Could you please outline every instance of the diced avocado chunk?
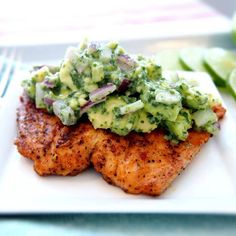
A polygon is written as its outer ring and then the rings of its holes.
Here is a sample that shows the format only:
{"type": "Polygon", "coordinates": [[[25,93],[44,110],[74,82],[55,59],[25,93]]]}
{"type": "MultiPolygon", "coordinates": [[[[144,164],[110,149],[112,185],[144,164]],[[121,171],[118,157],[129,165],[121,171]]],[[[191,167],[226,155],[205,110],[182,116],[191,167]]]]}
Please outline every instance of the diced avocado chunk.
{"type": "Polygon", "coordinates": [[[107,129],[111,127],[114,115],[113,110],[115,107],[119,107],[127,104],[126,103],[121,97],[110,96],[106,101],[91,108],[88,112],[88,117],[90,121],[91,121],[95,129],[100,128],[102,128],[107,129]]]}
{"type": "Polygon", "coordinates": [[[147,112],[151,113],[153,116],[162,117],[164,120],[175,121],[181,109],[182,108],[181,103],[179,103],[171,105],[167,105],[155,102],[151,103],[153,104],[149,103],[145,103],[144,108],[147,112]]]}
{"type": "Polygon", "coordinates": [[[178,89],[181,94],[182,94],[183,98],[183,102],[187,107],[195,109],[204,109],[208,107],[209,105],[209,100],[207,95],[202,93],[193,87],[191,87],[185,83],[184,83],[180,85],[178,89]]]}
{"type": "Polygon", "coordinates": [[[160,76],[161,78],[161,74],[162,70],[161,71],[161,66],[153,62],[149,62],[146,66],[147,70],[147,74],[149,79],[154,79],[154,80],[159,78],[160,76]]]}
{"type": "Polygon", "coordinates": [[[67,105],[65,101],[61,100],[58,100],[53,103],[53,110],[54,114],[58,116],[63,124],[66,125],[74,125],[77,121],[77,117],[76,117],[74,112],[71,107],[67,105]]]}
{"type": "Polygon", "coordinates": [[[66,59],[63,63],[60,69],[59,75],[60,77],[61,82],[63,83],[72,90],[76,90],[77,89],[74,83],[73,82],[71,75],[71,73],[74,69],[72,64],[71,63],[69,59],[66,59]]]}
{"type": "Polygon", "coordinates": [[[140,109],[142,110],[137,111],[138,118],[135,123],[133,127],[133,131],[134,130],[137,132],[141,132],[148,133],[157,128],[157,125],[158,123],[151,114],[147,113],[144,109],[140,109]]]}
{"type": "Polygon", "coordinates": [[[31,99],[35,99],[36,90],[35,87],[35,83],[31,80],[26,79],[28,80],[23,80],[22,83],[22,85],[24,89],[27,94],[31,99]]]}
{"type": "Polygon", "coordinates": [[[95,62],[92,65],[92,80],[95,82],[100,82],[102,79],[103,81],[104,75],[103,65],[101,63],[95,62]]]}
{"type": "Polygon", "coordinates": [[[97,89],[98,89],[98,85],[95,83],[90,82],[88,83],[84,83],[84,90],[89,93],[97,89]]]}
{"type": "Polygon", "coordinates": [[[111,127],[111,131],[112,131],[122,136],[124,136],[128,134],[133,128],[134,124],[135,124],[138,117],[137,113],[133,112],[135,113],[131,113],[121,116],[114,116],[113,119],[111,127]]]}
{"type": "Polygon", "coordinates": [[[107,47],[114,50],[115,49],[118,47],[118,42],[114,41],[110,41],[107,45],[107,47]]]}
{"type": "Polygon", "coordinates": [[[89,77],[85,77],[84,80],[83,85],[83,89],[87,92],[89,93],[97,89],[98,89],[98,85],[89,77]]]}
{"type": "Polygon", "coordinates": [[[75,92],[68,101],[69,106],[74,110],[76,110],[81,107],[85,105],[88,101],[87,99],[86,101],[86,94],[78,92],[75,92]]]}
{"type": "Polygon", "coordinates": [[[69,106],[74,110],[78,109],[79,106],[78,99],[74,98],[71,98],[69,101],[69,106]]]}
{"type": "Polygon", "coordinates": [[[113,132],[118,134],[121,135],[127,135],[133,128],[133,126],[138,118],[138,116],[135,112],[123,115],[116,111],[118,111],[120,107],[122,107],[127,104],[125,100],[121,97],[113,96],[109,98],[104,102],[92,108],[88,111],[88,116],[89,120],[93,123],[94,128],[101,128],[106,129],[110,128],[113,132]]]}
{"type": "Polygon", "coordinates": [[[169,88],[167,84],[166,87],[168,88],[163,88],[164,84],[160,86],[156,84],[152,83],[146,83],[141,90],[142,90],[141,95],[141,99],[144,104],[144,110],[147,112],[152,114],[153,116],[161,118],[165,120],[175,121],[182,107],[181,101],[181,97],[179,93],[173,89],[169,88]]]}
{"type": "Polygon", "coordinates": [[[32,81],[37,82],[42,82],[45,78],[46,76],[50,74],[49,68],[47,66],[43,66],[43,67],[37,70],[32,72],[31,75],[32,81]]]}
{"type": "Polygon", "coordinates": [[[188,134],[188,129],[191,128],[192,123],[191,120],[191,116],[188,110],[184,109],[182,109],[178,115],[175,121],[174,122],[168,121],[166,121],[166,126],[167,124],[168,129],[173,136],[179,140],[184,140],[187,138],[188,134]]]}

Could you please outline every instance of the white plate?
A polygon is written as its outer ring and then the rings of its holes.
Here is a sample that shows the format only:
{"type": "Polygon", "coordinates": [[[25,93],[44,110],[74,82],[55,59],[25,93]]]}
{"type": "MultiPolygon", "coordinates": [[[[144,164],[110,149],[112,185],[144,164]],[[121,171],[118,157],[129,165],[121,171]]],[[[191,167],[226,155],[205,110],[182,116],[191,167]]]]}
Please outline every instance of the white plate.
{"type": "MultiPolygon", "coordinates": [[[[86,171],[74,177],[60,177],[56,176],[46,177],[40,177],[33,170],[33,163],[29,160],[21,157],[14,146],[14,139],[16,136],[16,109],[19,104],[18,98],[22,91],[20,85],[20,81],[24,74],[19,74],[11,85],[6,98],[7,102],[0,112],[0,213],[10,214],[21,213],[91,212],[108,212],[112,213],[117,212],[124,212],[128,213],[135,212],[145,213],[149,212],[158,213],[219,213],[236,214],[236,147],[235,143],[236,137],[236,130],[234,122],[228,113],[222,122],[222,127],[220,133],[211,139],[203,148],[186,170],[177,178],[166,192],[160,197],[149,197],[141,195],[135,195],[127,194],[118,188],[108,184],[92,169],[86,171]]],[[[198,73],[184,72],[191,78],[199,80],[201,85],[205,90],[213,93],[217,96],[220,96],[208,75],[204,73],[198,73]]]]}

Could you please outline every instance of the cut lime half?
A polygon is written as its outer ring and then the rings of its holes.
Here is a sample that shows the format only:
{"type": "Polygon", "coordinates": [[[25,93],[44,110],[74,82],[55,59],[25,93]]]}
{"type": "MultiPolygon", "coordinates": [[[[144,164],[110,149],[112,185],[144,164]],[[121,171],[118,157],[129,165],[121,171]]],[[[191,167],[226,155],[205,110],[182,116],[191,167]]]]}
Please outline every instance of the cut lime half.
{"type": "Polygon", "coordinates": [[[207,70],[204,64],[204,54],[206,50],[207,49],[201,48],[187,48],[181,50],[179,55],[180,57],[181,62],[190,70],[195,71],[200,71],[207,72],[207,70]]]}
{"type": "Polygon", "coordinates": [[[228,80],[228,87],[231,93],[236,100],[236,69],[234,69],[231,73],[228,80]]]}
{"type": "Polygon", "coordinates": [[[235,44],[236,44],[236,11],[233,16],[232,25],[232,39],[235,44]]]}
{"type": "Polygon", "coordinates": [[[216,75],[215,79],[215,83],[220,86],[224,86],[227,84],[227,80],[230,74],[235,67],[236,69],[236,55],[231,52],[225,50],[220,48],[212,48],[208,50],[207,50],[204,55],[204,59],[208,70],[212,73],[216,75]]]}
{"type": "Polygon", "coordinates": [[[163,70],[168,70],[172,71],[181,70],[187,70],[181,63],[179,57],[179,51],[177,50],[165,50],[157,53],[156,57],[157,61],[161,66],[163,70]]]}

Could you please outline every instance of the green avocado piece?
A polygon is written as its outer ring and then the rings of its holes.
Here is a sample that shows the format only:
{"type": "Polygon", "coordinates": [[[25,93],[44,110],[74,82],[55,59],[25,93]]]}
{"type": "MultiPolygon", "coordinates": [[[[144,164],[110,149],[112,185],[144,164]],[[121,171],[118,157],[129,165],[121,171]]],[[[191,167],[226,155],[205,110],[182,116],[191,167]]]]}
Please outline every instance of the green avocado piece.
{"type": "Polygon", "coordinates": [[[113,119],[111,127],[111,131],[122,136],[123,136],[127,135],[131,130],[132,132],[133,127],[136,122],[136,121],[138,118],[138,116],[136,112],[135,112],[120,116],[114,116],[113,119]]]}
{"type": "Polygon", "coordinates": [[[114,108],[126,105],[126,102],[120,97],[114,96],[110,96],[106,101],[91,108],[88,112],[88,117],[89,119],[92,123],[95,129],[100,128],[107,129],[111,127],[112,125],[114,115],[113,110],[114,108]]]}
{"type": "Polygon", "coordinates": [[[59,74],[61,82],[65,84],[66,86],[72,90],[76,90],[78,88],[74,85],[71,75],[71,71],[73,71],[73,69],[74,69],[72,64],[71,63],[67,58],[63,63],[60,69],[60,70],[59,74]]]}
{"type": "Polygon", "coordinates": [[[188,129],[191,128],[192,123],[191,118],[191,116],[188,110],[186,109],[182,109],[178,115],[175,121],[174,122],[168,121],[166,121],[166,126],[167,124],[168,129],[173,136],[179,140],[184,140],[187,138],[188,134],[188,129]]]}
{"type": "Polygon", "coordinates": [[[140,109],[142,110],[137,111],[138,118],[135,123],[133,129],[134,130],[137,132],[141,132],[148,133],[157,128],[158,124],[158,123],[151,114],[147,113],[144,109],[140,109]]]}

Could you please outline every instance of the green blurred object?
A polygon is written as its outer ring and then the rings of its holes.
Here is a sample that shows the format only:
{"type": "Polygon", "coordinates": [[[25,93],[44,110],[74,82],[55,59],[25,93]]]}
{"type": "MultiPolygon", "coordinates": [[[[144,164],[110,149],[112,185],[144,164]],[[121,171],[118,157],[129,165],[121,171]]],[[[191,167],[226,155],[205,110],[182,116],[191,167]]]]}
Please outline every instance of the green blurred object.
{"type": "Polygon", "coordinates": [[[236,11],[233,16],[232,25],[232,39],[235,44],[236,44],[236,11]]]}
{"type": "Polygon", "coordinates": [[[179,58],[179,50],[172,49],[174,50],[165,50],[161,51],[156,55],[157,63],[160,64],[163,70],[168,70],[172,71],[179,70],[188,70],[181,62],[179,58]]]}
{"type": "Polygon", "coordinates": [[[229,77],[228,84],[229,91],[230,91],[232,95],[236,100],[236,67],[231,73],[229,77]]]}
{"type": "Polygon", "coordinates": [[[214,77],[216,85],[224,87],[227,83],[228,78],[233,69],[236,68],[236,54],[233,53],[229,51],[225,50],[221,48],[212,48],[208,50],[207,50],[204,55],[204,59],[208,70],[215,75],[214,77]]]}
{"type": "Polygon", "coordinates": [[[204,54],[206,50],[205,48],[186,48],[181,50],[180,49],[179,57],[180,55],[180,60],[185,66],[187,68],[190,70],[195,71],[199,71],[208,72],[204,64],[203,58],[204,60],[204,54]]]}

